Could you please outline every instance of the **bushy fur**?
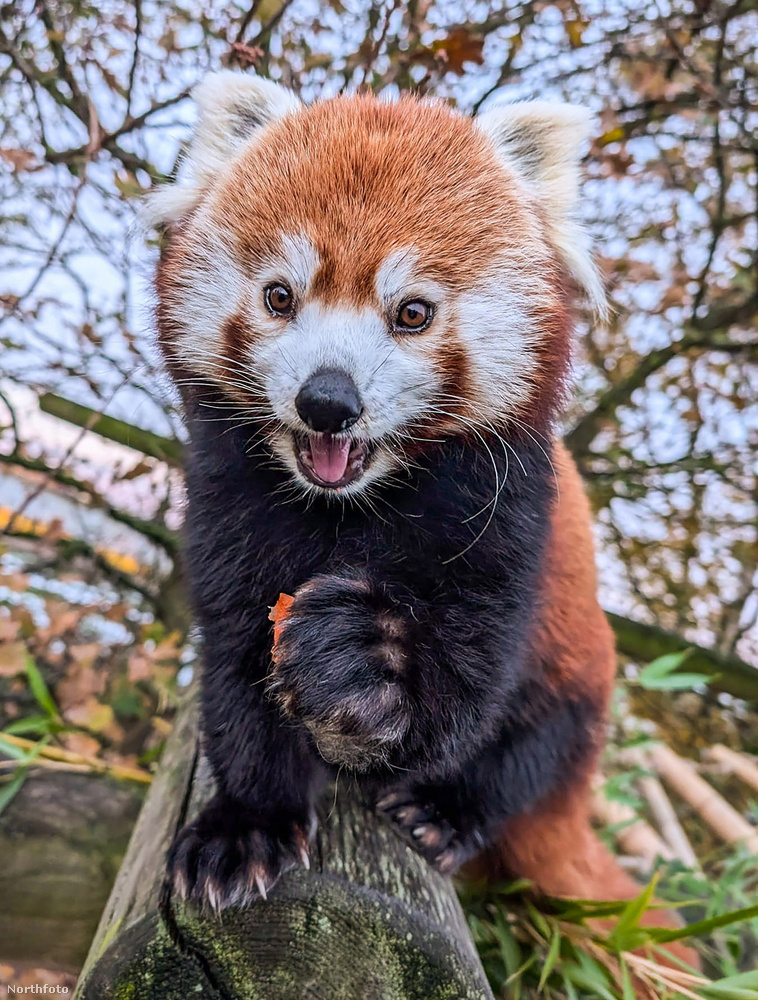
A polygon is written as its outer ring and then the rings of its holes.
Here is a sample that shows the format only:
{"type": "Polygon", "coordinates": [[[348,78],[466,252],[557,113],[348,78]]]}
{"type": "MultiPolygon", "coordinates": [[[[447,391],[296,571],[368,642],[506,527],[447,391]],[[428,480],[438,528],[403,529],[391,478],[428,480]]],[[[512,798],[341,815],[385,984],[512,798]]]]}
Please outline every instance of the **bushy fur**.
{"type": "Polygon", "coordinates": [[[158,278],[160,338],[169,368],[182,392],[190,440],[187,467],[187,568],[204,647],[202,706],[205,747],[218,784],[218,797],[179,835],[168,862],[175,890],[213,909],[247,902],[266,892],[285,868],[306,861],[317,795],[339,766],[349,766],[398,833],[444,873],[475,858],[491,872],[527,875],[546,893],[629,896],[635,888],[590,832],[587,804],[615,671],[612,635],[597,603],[589,510],[575,468],[551,430],[563,397],[571,339],[571,298],[578,280],[596,302],[601,290],[574,212],[583,113],[542,105],[497,109],[476,125],[443,105],[406,99],[387,105],[369,97],[341,98],[304,108],[289,94],[254,79],[227,74],[202,86],[198,126],[183,185],[157,197],[152,214],[166,227],[158,278]],[[333,488],[308,472],[318,437],[298,410],[298,389],[316,371],[338,366],[363,403],[353,425],[332,435],[361,456],[355,471],[333,488]],[[431,302],[434,320],[418,336],[395,328],[393,318],[408,299],[431,302]],[[268,611],[281,592],[295,596],[274,657],[268,611]],[[266,294],[271,282],[287,283],[294,306],[286,317],[271,311],[266,294]]]}

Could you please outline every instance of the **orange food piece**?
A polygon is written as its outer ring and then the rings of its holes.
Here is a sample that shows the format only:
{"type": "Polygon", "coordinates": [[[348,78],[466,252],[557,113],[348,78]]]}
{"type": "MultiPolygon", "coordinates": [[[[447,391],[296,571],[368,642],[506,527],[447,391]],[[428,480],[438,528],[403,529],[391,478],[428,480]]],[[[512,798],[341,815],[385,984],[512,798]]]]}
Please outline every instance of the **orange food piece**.
{"type": "Polygon", "coordinates": [[[273,637],[272,656],[275,661],[276,658],[276,647],[282,633],[283,628],[290,611],[292,605],[294,601],[294,597],[281,592],[274,606],[270,608],[269,618],[274,624],[273,637]]]}

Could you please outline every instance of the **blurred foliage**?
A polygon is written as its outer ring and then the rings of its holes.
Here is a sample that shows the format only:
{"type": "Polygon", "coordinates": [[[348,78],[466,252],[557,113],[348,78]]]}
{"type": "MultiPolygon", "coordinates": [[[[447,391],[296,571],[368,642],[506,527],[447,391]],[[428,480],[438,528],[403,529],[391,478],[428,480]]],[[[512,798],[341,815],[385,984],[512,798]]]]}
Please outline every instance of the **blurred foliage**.
{"type": "MultiPolygon", "coordinates": [[[[747,959],[740,936],[750,935],[754,954],[756,938],[749,925],[758,923],[758,905],[719,909],[717,914],[699,916],[690,929],[674,930],[639,924],[644,915],[655,917],[653,895],[658,883],[654,878],[635,900],[625,903],[566,900],[541,901],[540,910],[525,896],[522,884],[469,889],[463,899],[472,933],[496,997],[521,998],[566,997],[570,1000],[633,1000],[637,997],[653,1000],[685,996],[731,1000],[754,1000],[758,995],[758,973],[753,965],[742,964],[744,971],[736,971],[736,957],[747,959]],[[694,931],[699,937],[704,956],[725,973],[710,982],[693,968],[661,962],[671,955],[665,946],[673,940],[688,940],[694,931]]],[[[690,908],[708,914],[712,886],[701,878],[689,888],[690,908]]],[[[728,893],[718,892],[720,904],[728,893]]]]}
{"type": "MultiPolygon", "coordinates": [[[[195,654],[180,631],[169,632],[136,594],[122,588],[85,557],[61,558],[58,547],[45,540],[13,538],[13,547],[0,550],[0,751],[23,764],[22,779],[32,761],[39,767],[51,755],[43,750],[41,762],[33,749],[18,749],[29,741],[53,742],[70,762],[76,757],[97,769],[115,769],[124,774],[151,766],[160,753],[177,700],[176,676],[182,666],[190,667],[195,654]]],[[[9,785],[0,796],[0,808],[10,800],[9,785]]]]}

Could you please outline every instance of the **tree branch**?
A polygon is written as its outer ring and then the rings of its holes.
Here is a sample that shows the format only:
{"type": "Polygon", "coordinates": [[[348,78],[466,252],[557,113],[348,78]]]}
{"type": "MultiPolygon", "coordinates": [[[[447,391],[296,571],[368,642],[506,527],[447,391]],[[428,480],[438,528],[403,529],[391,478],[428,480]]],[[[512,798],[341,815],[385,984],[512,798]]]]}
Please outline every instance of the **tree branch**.
{"type": "Polygon", "coordinates": [[[79,427],[88,426],[90,430],[105,438],[167,463],[173,467],[182,467],[183,446],[178,440],[164,437],[146,429],[137,427],[117,418],[101,414],[89,407],[79,404],[53,393],[44,393],[39,399],[40,409],[44,412],[79,427]]]}
{"type": "Polygon", "coordinates": [[[750,320],[758,309],[758,293],[754,293],[740,302],[714,307],[704,316],[694,319],[684,337],[660,349],[652,351],[639,359],[629,375],[610,387],[600,396],[592,410],[583,416],[565,438],[566,445],[577,459],[586,454],[603,421],[612,417],[618,407],[628,403],[636,389],[641,388],[650,376],[663,368],[675,357],[693,350],[706,350],[725,351],[730,353],[755,350],[758,342],[752,341],[741,342],[729,339],[724,333],[732,325],[750,320]]]}
{"type": "Polygon", "coordinates": [[[667,631],[659,627],[639,622],[611,613],[606,614],[615,633],[618,651],[639,662],[649,662],[661,656],[688,649],[692,651],[682,667],[684,671],[706,674],[712,678],[710,685],[715,690],[726,692],[744,700],[758,701],[758,669],[733,655],[721,656],[715,651],[698,645],[675,633],[667,631]]]}
{"type": "Polygon", "coordinates": [[[159,522],[142,519],[114,506],[89,484],[73,476],[63,469],[51,467],[43,459],[28,457],[17,450],[8,454],[0,453],[0,464],[13,465],[32,471],[41,473],[54,482],[87,495],[96,507],[104,512],[113,520],[123,524],[147,538],[165,550],[172,558],[177,554],[178,540],[174,533],[159,522]]]}

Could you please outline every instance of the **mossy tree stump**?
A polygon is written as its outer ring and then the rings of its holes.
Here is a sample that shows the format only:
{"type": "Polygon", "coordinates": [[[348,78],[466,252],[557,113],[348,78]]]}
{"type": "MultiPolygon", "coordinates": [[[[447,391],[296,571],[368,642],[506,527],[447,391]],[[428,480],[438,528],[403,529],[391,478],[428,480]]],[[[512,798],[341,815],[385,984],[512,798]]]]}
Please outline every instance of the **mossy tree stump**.
{"type": "Polygon", "coordinates": [[[178,827],[195,814],[212,793],[212,781],[196,747],[196,710],[191,704],[179,716],[90,951],[76,994],[77,1000],[186,1000],[193,997],[224,1000],[484,1000],[492,998],[451,883],[434,872],[348,790],[332,793],[321,805],[319,830],[311,855],[311,868],[286,873],[268,897],[244,911],[228,911],[219,918],[205,916],[173,899],[161,899],[165,853],[178,827]]]}

